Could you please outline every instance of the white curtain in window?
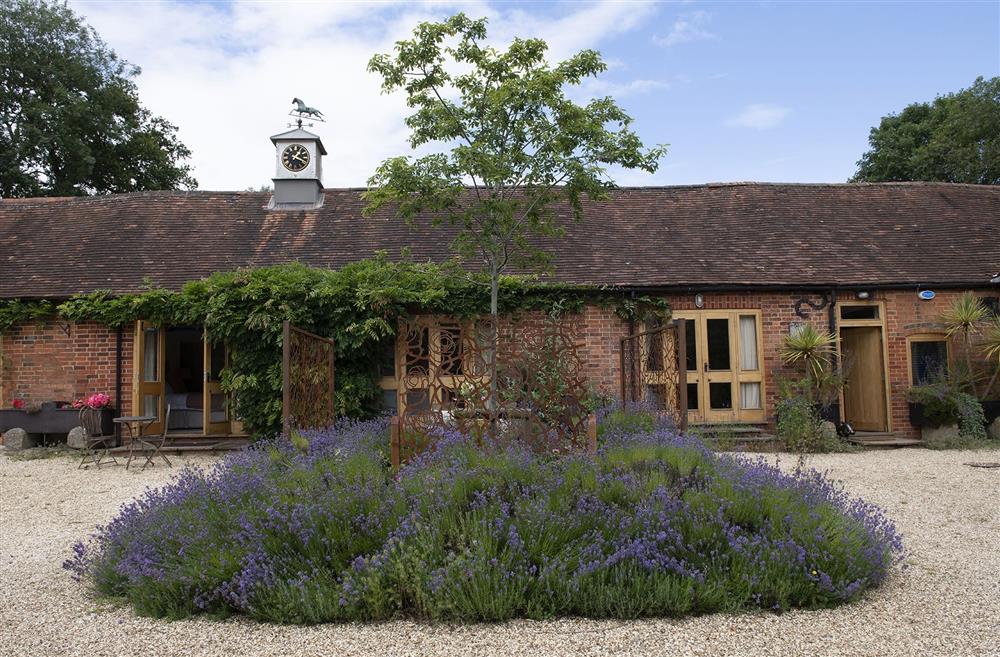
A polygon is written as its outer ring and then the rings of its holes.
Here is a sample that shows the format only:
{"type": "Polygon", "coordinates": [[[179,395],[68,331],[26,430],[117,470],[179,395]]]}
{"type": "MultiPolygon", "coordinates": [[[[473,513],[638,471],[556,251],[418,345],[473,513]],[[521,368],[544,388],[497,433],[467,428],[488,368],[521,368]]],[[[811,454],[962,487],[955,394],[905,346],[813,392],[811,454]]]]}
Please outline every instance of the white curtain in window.
{"type": "Polygon", "coordinates": [[[741,382],[740,387],[741,409],[761,409],[761,384],[758,382],[741,382]]]}
{"type": "Polygon", "coordinates": [[[144,341],[143,348],[143,380],[149,382],[158,381],[157,367],[158,345],[158,329],[145,329],[143,337],[144,341]]]}
{"type": "Polygon", "coordinates": [[[739,319],[740,343],[740,366],[742,370],[749,371],[753,371],[758,369],[756,316],[752,315],[741,315],[739,319]]]}

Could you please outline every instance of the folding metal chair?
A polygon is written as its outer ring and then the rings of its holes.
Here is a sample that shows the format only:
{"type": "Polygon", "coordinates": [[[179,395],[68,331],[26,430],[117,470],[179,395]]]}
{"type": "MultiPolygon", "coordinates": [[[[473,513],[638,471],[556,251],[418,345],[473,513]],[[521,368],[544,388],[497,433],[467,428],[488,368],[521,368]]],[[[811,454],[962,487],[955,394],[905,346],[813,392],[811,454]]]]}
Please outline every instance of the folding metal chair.
{"type": "Polygon", "coordinates": [[[167,447],[172,440],[168,434],[171,406],[168,404],[165,411],[162,427],[162,433],[155,436],[142,436],[137,439],[140,445],[141,450],[140,455],[146,458],[141,468],[142,471],[149,465],[155,465],[154,460],[157,455],[164,460],[169,467],[173,467],[168,457],[162,451],[167,447]]]}
{"type": "Polygon", "coordinates": [[[110,459],[116,466],[118,463],[114,456],[110,453],[110,449],[115,446],[116,437],[114,433],[104,434],[101,418],[101,410],[85,407],[80,410],[79,418],[80,424],[86,433],[82,458],[77,469],[83,468],[92,462],[99,469],[103,460],[110,459]]]}

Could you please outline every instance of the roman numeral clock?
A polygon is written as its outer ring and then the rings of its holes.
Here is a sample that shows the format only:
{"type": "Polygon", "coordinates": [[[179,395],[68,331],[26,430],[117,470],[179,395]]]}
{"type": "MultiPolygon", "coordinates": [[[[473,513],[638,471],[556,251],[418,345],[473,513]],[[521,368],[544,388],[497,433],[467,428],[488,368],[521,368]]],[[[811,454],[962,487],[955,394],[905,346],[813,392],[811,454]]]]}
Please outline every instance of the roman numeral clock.
{"type": "Polygon", "coordinates": [[[290,112],[296,119],[293,129],[274,135],[270,138],[275,147],[276,161],[275,174],[273,179],[274,191],[269,208],[277,210],[298,210],[313,209],[321,206],[323,201],[322,170],[322,158],[327,152],[319,136],[302,128],[304,118],[322,121],[322,114],[314,108],[310,108],[296,98],[297,109],[290,112]]]}

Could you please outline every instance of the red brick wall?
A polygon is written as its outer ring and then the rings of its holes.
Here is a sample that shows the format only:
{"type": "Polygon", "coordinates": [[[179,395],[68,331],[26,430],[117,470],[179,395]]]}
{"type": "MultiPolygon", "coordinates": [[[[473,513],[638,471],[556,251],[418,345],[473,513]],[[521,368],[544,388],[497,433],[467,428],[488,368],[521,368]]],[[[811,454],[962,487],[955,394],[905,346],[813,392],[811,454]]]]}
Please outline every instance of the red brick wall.
{"type": "MultiPolygon", "coordinates": [[[[919,300],[915,290],[874,292],[871,300],[884,302],[889,393],[890,429],[902,437],[919,438],[920,430],[909,423],[906,394],[910,386],[907,353],[907,337],[917,334],[938,332],[944,330],[938,318],[963,291],[940,291],[932,301],[919,300]]],[[[808,322],[825,332],[829,327],[829,309],[813,310],[806,306],[801,306],[808,318],[799,317],[795,311],[796,302],[804,298],[817,304],[822,296],[814,293],[778,293],[745,292],[741,293],[703,293],[705,310],[761,310],[765,382],[765,416],[773,429],[775,405],[779,397],[778,381],[782,378],[796,379],[801,376],[800,371],[782,364],[779,353],[782,342],[794,323],[808,322]]],[[[629,333],[629,324],[617,316],[613,309],[591,306],[580,316],[581,331],[586,343],[583,353],[589,378],[596,388],[607,394],[618,397],[620,369],[620,339],[629,333]]],[[[664,295],[673,310],[694,310],[694,293],[664,295]]],[[[951,342],[952,358],[960,357],[963,348],[960,339],[951,342]]],[[[981,296],[999,296],[995,287],[976,290],[981,296]]],[[[854,301],[853,295],[841,295],[840,302],[854,301]]]]}
{"type": "MultiPolygon", "coordinates": [[[[70,324],[68,336],[61,323],[50,321],[44,324],[24,323],[0,335],[0,406],[9,407],[13,397],[34,403],[51,400],[73,401],[97,391],[115,396],[115,330],[93,323],[70,324]]],[[[914,334],[941,331],[939,316],[962,291],[941,291],[933,301],[918,300],[915,290],[875,292],[873,299],[884,302],[890,401],[891,429],[899,435],[917,437],[920,431],[909,424],[906,395],[909,385],[906,337],[914,334]]],[[[761,310],[764,373],[765,377],[765,414],[771,424],[778,395],[777,379],[783,377],[795,378],[800,374],[780,363],[779,346],[793,323],[808,321],[823,331],[828,328],[828,309],[810,310],[808,320],[796,316],[795,301],[804,298],[817,302],[820,295],[805,293],[746,293],[704,293],[704,308],[724,310],[761,310]]],[[[620,339],[630,332],[629,323],[617,316],[612,307],[589,306],[574,320],[584,345],[582,352],[588,379],[596,389],[609,396],[618,397],[620,370],[620,339]]],[[[126,414],[131,412],[133,337],[132,331],[125,329],[122,335],[122,399],[115,402],[126,414]]],[[[674,310],[694,309],[694,297],[692,293],[665,295],[674,310]]],[[[996,288],[977,290],[984,296],[998,296],[996,288]]],[[[959,354],[961,345],[953,341],[953,358],[959,354]]]]}
{"type": "MultiPolygon", "coordinates": [[[[74,401],[99,391],[115,398],[116,330],[93,322],[74,324],[49,321],[42,324],[31,322],[21,324],[0,335],[0,406],[9,407],[14,398],[22,399],[29,403],[39,403],[47,401],[74,401]]],[[[112,402],[126,414],[131,412],[132,358],[132,331],[122,330],[122,399],[112,402]]]]}
{"type": "MultiPolygon", "coordinates": [[[[915,291],[889,291],[876,296],[885,301],[891,414],[894,431],[905,436],[919,438],[920,430],[909,423],[906,393],[910,386],[910,374],[908,370],[907,337],[918,334],[943,332],[944,328],[939,319],[941,314],[965,291],[950,291],[938,291],[935,299],[928,301],[919,300],[915,291]]],[[[950,352],[952,361],[964,358],[964,339],[957,337],[950,341],[950,352]]],[[[1000,290],[984,288],[975,292],[984,297],[995,297],[1000,295],[1000,290]]]]}

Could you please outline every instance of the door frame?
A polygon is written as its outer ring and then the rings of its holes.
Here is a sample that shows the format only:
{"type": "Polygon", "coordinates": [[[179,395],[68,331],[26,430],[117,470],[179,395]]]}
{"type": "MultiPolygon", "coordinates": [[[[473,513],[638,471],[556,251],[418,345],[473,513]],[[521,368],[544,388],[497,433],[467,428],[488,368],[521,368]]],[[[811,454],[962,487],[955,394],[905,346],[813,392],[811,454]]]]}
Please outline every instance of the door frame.
{"type": "MultiPolygon", "coordinates": [[[[766,409],[767,405],[765,361],[763,347],[763,328],[762,311],[758,309],[692,309],[673,312],[673,319],[694,321],[694,341],[697,355],[696,370],[686,370],[687,383],[698,383],[698,411],[691,410],[689,405],[688,420],[690,424],[762,424],[766,422],[766,409]],[[733,407],[727,411],[716,411],[714,418],[710,406],[710,395],[708,385],[712,374],[704,368],[707,357],[707,319],[729,319],[730,370],[717,372],[724,377],[715,382],[730,381],[732,388],[733,407]],[[742,345],[740,341],[739,321],[741,316],[753,316],[755,320],[757,370],[742,370],[741,365],[742,345]],[[740,383],[758,383],[760,390],[760,409],[742,409],[741,404],[740,383]],[[730,414],[730,418],[721,417],[730,414]]],[[[680,361],[686,364],[686,355],[680,361]]]]}
{"type": "Polygon", "coordinates": [[[152,394],[157,396],[158,402],[156,412],[157,420],[144,428],[144,434],[158,434],[163,432],[163,419],[165,407],[165,325],[160,325],[144,320],[138,320],[135,324],[134,342],[132,415],[137,416],[144,415],[144,407],[143,400],[145,395],[152,394]],[[144,334],[147,329],[156,329],[157,335],[156,381],[144,381],[144,358],[146,352],[144,334]]]}
{"type": "MultiPolygon", "coordinates": [[[[837,326],[836,335],[836,344],[837,362],[843,365],[843,355],[841,347],[842,339],[841,328],[876,327],[880,329],[881,339],[882,365],[886,427],[885,432],[890,433],[894,430],[890,392],[891,390],[888,366],[888,340],[885,313],[885,302],[880,300],[854,300],[836,303],[834,314],[837,326]],[[878,319],[841,319],[842,307],[860,307],[874,306],[878,308],[878,319]]],[[[846,400],[843,388],[839,394],[839,400],[842,418],[846,419],[846,400]]]]}
{"type": "MultiPolygon", "coordinates": [[[[163,432],[162,419],[166,410],[165,374],[166,338],[167,324],[158,324],[145,320],[137,320],[134,327],[132,405],[133,415],[142,415],[142,402],[144,394],[157,394],[159,398],[157,413],[158,420],[145,428],[144,433],[153,435],[163,432]],[[158,329],[157,382],[142,382],[144,348],[143,333],[146,328],[158,329]]],[[[203,426],[200,432],[182,432],[171,434],[176,436],[201,437],[224,435],[245,435],[242,422],[233,417],[231,397],[227,395],[227,418],[224,422],[210,423],[210,345],[206,332],[202,326],[203,374],[203,426]]],[[[227,345],[225,359],[227,368],[229,364],[229,349],[227,345]]]]}
{"type": "MultiPolygon", "coordinates": [[[[221,380],[212,379],[212,353],[213,343],[208,335],[207,331],[203,326],[202,333],[203,365],[203,435],[212,435],[227,434],[232,432],[231,421],[231,412],[229,395],[225,395],[224,407],[226,415],[224,420],[214,423],[211,418],[212,410],[212,394],[222,394],[221,380]]],[[[228,366],[228,349],[223,345],[224,350],[223,359],[223,370],[228,366]]]]}

